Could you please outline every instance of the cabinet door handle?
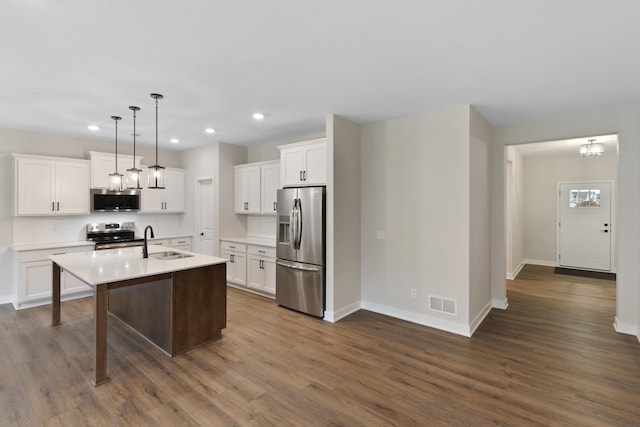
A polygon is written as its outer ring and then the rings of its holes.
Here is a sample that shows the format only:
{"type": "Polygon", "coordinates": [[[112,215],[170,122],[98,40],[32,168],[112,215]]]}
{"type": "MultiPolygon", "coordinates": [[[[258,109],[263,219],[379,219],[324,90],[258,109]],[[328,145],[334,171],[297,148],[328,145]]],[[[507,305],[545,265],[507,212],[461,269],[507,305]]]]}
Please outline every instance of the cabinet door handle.
{"type": "Polygon", "coordinates": [[[233,263],[234,261],[234,255],[232,254],[230,254],[230,262],[233,263]]]}
{"type": "Polygon", "coordinates": [[[263,254],[267,253],[263,250],[258,250],[259,253],[263,254]]]}
{"type": "Polygon", "coordinates": [[[236,249],[236,247],[235,246],[231,246],[230,244],[229,248],[232,249],[236,249]]]}
{"type": "Polygon", "coordinates": [[[52,211],[55,211],[55,202],[52,202],[52,211]]]}
{"type": "Polygon", "coordinates": [[[57,211],[61,210],[60,209],[60,204],[61,203],[57,202],[57,211]]]}
{"type": "Polygon", "coordinates": [[[299,180],[302,181],[303,179],[302,174],[303,176],[303,172],[301,171],[299,172],[300,178],[299,180]]]}
{"type": "Polygon", "coordinates": [[[259,268],[262,269],[263,269],[263,260],[260,260],[259,263],[259,268]]]}
{"type": "Polygon", "coordinates": [[[306,181],[307,179],[307,171],[305,171],[307,170],[303,171],[303,180],[306,181]]]}
{"type": "Polygon", "coordinates": [[[273,210],[276,211],[277,210],[276,207],[276,202],[273,202],[273,210]]]}

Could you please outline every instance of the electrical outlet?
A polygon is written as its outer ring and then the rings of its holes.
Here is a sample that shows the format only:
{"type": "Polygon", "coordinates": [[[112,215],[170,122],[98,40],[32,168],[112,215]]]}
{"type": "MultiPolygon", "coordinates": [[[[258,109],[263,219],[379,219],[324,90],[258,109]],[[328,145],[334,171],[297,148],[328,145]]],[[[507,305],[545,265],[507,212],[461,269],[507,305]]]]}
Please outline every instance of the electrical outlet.
{"type": "Polygon", "coordinates": [[[417,290],[416,288],[412,288],[411,291],[411,298],[416,298],[417,296],[417,290]]]}
{"type": "Polygon", "coordinates": [[[383,231],[377,231],[377,239],[380,240],[385,240],[385,232],[383,231]]]}

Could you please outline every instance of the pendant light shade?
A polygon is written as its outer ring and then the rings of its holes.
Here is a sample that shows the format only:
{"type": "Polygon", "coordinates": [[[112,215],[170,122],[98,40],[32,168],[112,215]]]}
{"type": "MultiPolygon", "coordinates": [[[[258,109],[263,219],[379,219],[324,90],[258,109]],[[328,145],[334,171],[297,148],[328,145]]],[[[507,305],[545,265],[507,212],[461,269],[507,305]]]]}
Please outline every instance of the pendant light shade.
{"type": "Polygon", "coordinates": [[[140,110],[140,108],[136,106],[129,106],[129,108],[133,113],[133,163],[132,168],[126,170],[126,174],[127,186],[128,189],[140,189],[140,176],[143,171],[137,168],[136,167],[136,112],[140,110]]]}
{"type": "Polygon", "coordinates": [[[153,166],[149,166],[148,181],[148,188],[153,189],[165,189],[165,168],[158,164],[158,100],[164,97],[160,94],[156,94],[154,93],[149,96],[155,99],[155,104],[156,124],[155,128],[156,132],[155,136],[156,152],[156,162],[153,166]]]}
{"type": "Polygon", "coordinates": [[[118,156],[117,145],[118,141],[117,137],[118,131],[118,121],[121,120],[121,117],[115,116],[110,116],[115,122],[115,172],[109,175],[109,190],[114,191],[122,191],[123,178],[122,174],[118,173],[118,156]]]}
{"type": "Polygon", "coordinates": [[[589,144],[585,144],[580,146],[579,152],[582,157],[595,156],[600,155],[604,153],[604,144],[600,143],[594,143],[595,139],[589,139],[589,144]]]}

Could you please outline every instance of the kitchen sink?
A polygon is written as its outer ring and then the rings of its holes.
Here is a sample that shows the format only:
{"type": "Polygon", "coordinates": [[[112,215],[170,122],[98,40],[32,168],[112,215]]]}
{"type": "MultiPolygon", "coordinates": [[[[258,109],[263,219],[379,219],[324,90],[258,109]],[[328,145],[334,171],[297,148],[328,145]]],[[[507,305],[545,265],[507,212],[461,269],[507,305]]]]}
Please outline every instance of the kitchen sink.
{"type": "Polygon", "coordinates": [[[158,253],[150,254],[149,255],[150,258],[154,258],[160,260],[167,260],[182,259],[191,257],[194,256],[190,254],[186,254],[178,252],[170,251],[165,251],[167,252],[162,252],[158,253]]]}

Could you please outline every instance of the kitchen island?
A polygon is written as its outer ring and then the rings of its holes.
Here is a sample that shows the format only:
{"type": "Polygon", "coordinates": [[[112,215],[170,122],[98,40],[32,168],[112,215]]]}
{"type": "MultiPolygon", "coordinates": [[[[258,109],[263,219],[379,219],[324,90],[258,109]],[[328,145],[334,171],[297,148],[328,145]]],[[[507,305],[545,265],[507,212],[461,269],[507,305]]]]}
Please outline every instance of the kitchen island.
{"type": "Polygon", "coordinates": [[[60,294],[60,278],[62,269],[74,276],[94,289],[94,386],[108,381],[107,370],[107,318],[108,312],[117,317],[172,357],[205,343],[221,338],[221,332],[226,323],[226,259],[172,249],[155,245],[148,245],[149,258],[143,259],[140,247],[133,247],[109,250],[72,253],[50,256],[52,263],[52,326],[61,325],[60,294]]]}

